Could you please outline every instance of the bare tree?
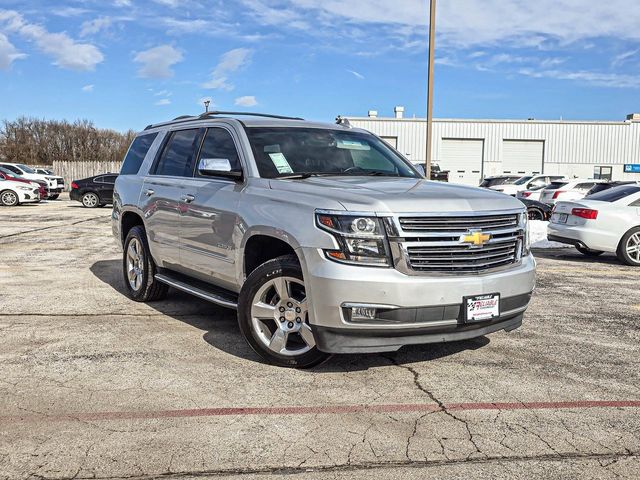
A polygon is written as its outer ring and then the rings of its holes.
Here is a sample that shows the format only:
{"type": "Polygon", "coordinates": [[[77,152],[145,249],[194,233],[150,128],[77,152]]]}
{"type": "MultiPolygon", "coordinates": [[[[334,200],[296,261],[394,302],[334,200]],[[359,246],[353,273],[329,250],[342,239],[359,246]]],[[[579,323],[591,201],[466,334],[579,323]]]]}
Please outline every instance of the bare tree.
{"type": "Polygon", "coordinates": [[[52,165],[54,161],[118,161],[122,160],[135,134],[132,130],[123,133],[107,129],[97,129],[90,120],[77,120],[72,123],[65,121],[47,120],[24,117],[20,117],[12,121],[4,120],[0,126],[0,159],[11,162],[38,165],[52,165]]]}

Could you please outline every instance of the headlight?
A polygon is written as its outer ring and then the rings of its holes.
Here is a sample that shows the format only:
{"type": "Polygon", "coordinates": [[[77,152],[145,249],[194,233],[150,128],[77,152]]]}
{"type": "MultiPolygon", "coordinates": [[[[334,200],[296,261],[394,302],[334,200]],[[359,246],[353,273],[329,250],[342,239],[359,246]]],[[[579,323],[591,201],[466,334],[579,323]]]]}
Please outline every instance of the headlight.
{"type": "Polygon", "coordinates": [[[340,247],[340,250],[325,250],[325,255],[332,260],[343,263],[374,266],[390,266],[385,230],[381,219],[377,217],[316,212],[316,222],[319,228],[329,232],[335,237],[340,247]]]}
{"type": "Polygon", "coordinates": [[[528,218],[528,214],[525,212],[520,215],[520,225],[524,232],[524,237],[522,240],[522,257],[529,255],[531,246],[530,243],[530,227],[528,218]]]}
{"type": "Polygon", "coordinates": [[[17,189],[27,191],[31,191],[33,188],[32,187],[22,186],[18,186],[17,189]]]}

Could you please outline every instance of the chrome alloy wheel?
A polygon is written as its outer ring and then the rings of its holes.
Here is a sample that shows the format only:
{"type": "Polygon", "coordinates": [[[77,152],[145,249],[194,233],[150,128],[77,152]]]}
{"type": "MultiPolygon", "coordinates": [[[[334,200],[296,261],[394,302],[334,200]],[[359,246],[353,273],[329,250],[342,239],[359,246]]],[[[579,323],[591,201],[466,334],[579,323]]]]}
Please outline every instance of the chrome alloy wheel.
{"type": "Polygon", "coordinates": [[[258,339],[267,347],[276,354],[287,356],[295,356],[304,354],[315,347],[315,341],[308,320],[308,305],[303,281],[292,277],[277,277],[265,283],[255,294],[251,307],[251,324],[258,339]]]}
{"type": "Polygon", "coordinates": [[[629,237],[626,244],[626,251],[631,260],[635,262],[640,263],[640,232],[637,232],[629,237]]]}
{"type": "Polygon", "coordinates": [[[2,197],[0,199],[0,203],[8,206],[12,206],[18,203],[18,198],[16,194],[12,191],[6,191],[2,193],[2,197]]]}
{"type": "Polygon", "coordinates": [[[138,291],[142,285],[144,269],[144,260],[142,246],[137,238],[132,238],[128,245],[126,254],[127,264],[127,276],[130,286],[134,291],[138,291]]]}
{"type": "Polygon", "coordinates": [[[92,193],[86,193],[82,198],[82,203],[85,207],[92,208],[98,205],[98,198],[96,194],[92,193]]]}

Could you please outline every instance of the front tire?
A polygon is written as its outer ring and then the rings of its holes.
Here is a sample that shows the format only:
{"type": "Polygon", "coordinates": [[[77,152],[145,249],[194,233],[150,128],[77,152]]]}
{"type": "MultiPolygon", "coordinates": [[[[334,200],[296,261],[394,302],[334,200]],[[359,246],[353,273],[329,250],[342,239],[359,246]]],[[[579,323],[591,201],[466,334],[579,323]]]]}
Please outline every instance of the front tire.
{"type": "Polygon", "coordinates": [[[542,210],[535,207],[531,207],[527,209],[527,211],[529,220],[545,220],[545,214],[542,210]]]}
{"type": "Polygon", "coordinates": [[[123,254],[123,279],[128,296],[135,301],[142,302],[161,300],[166,296],[168,290],[168,286],[156,280],[154,276],[156,271],[156,267],[149,250],[146,232],[142,226],[134,226],[129,232],[125,240],[123,254]]]}
{"type": "Polygon", "coordinates": [[[588,257],[596,257],[601,255],[605,252],[602,251],[592,250],[588,248],[578,246],[574,247],[582,254],[588,257]]]}
{"type": "Polygon", "coordinates": [[[640,265],[640,227],[635,227],[628,231],[621,239],[617,252],[618,259],[627,265],[639,267],[640,265]]]}
{"type": "Polygon", "coordinates": [[[84,194],[83,195],[81,201],[84,207],[89,208],[96,208],[100,206],[99,198],[97,194],[93,192],[88,192],[84,194]]]}
{"type": "Polygon", "coordinates": [[[19,205],[19,197],[14,191],[10,190],[6,190],[1,192],[0,193],[0,204],[7,206],[15,206],[19,205]]]}
{"type": "Polygon", "coordinates": [[[254,351],[269,363],[279,366],[297,368],[309,368],[317,365],[328,359],[329,355],[317,349],[308,316],[308,300],[301,268],[297,256],[287,255],[266,262],[250,273],[240,292],[238,307],[238,319],[241,332],[254,351]]]}

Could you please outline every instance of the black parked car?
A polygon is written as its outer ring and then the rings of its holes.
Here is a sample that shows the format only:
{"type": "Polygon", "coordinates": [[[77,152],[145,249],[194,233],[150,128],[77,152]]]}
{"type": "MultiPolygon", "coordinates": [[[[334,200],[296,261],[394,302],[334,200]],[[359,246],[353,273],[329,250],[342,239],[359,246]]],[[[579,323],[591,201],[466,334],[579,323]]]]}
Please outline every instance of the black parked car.
{"type": "Polygon", "coordinates": [[[543,203],[538,201],[519,198],[520,201],[526,205],[527,209],[528,216],[530,220],[540,220],[547,221],[550,219],[552,211],[552,206],[543,203]]]}
{"type": "Polygon", "coordinates": [[[118,174],[107,173],[79,180],[74,180],[71,184],[70,199],[81,202],[85,207],[90,208],[102,207],[107,204],[112,204],[113,198],[114,185],[118,174]]]}
{"type": "MultiPolygon", "coordinates": [[[[431,168],[431,173],[430,180],[436,181],[449,182],[449,170],[441,170],[440,165],[432,163],[431,168]]],[[[425,175],[425,167],[424,163],[414,163],[414,165],[419,171],[423,175],[425,175]]]]}

